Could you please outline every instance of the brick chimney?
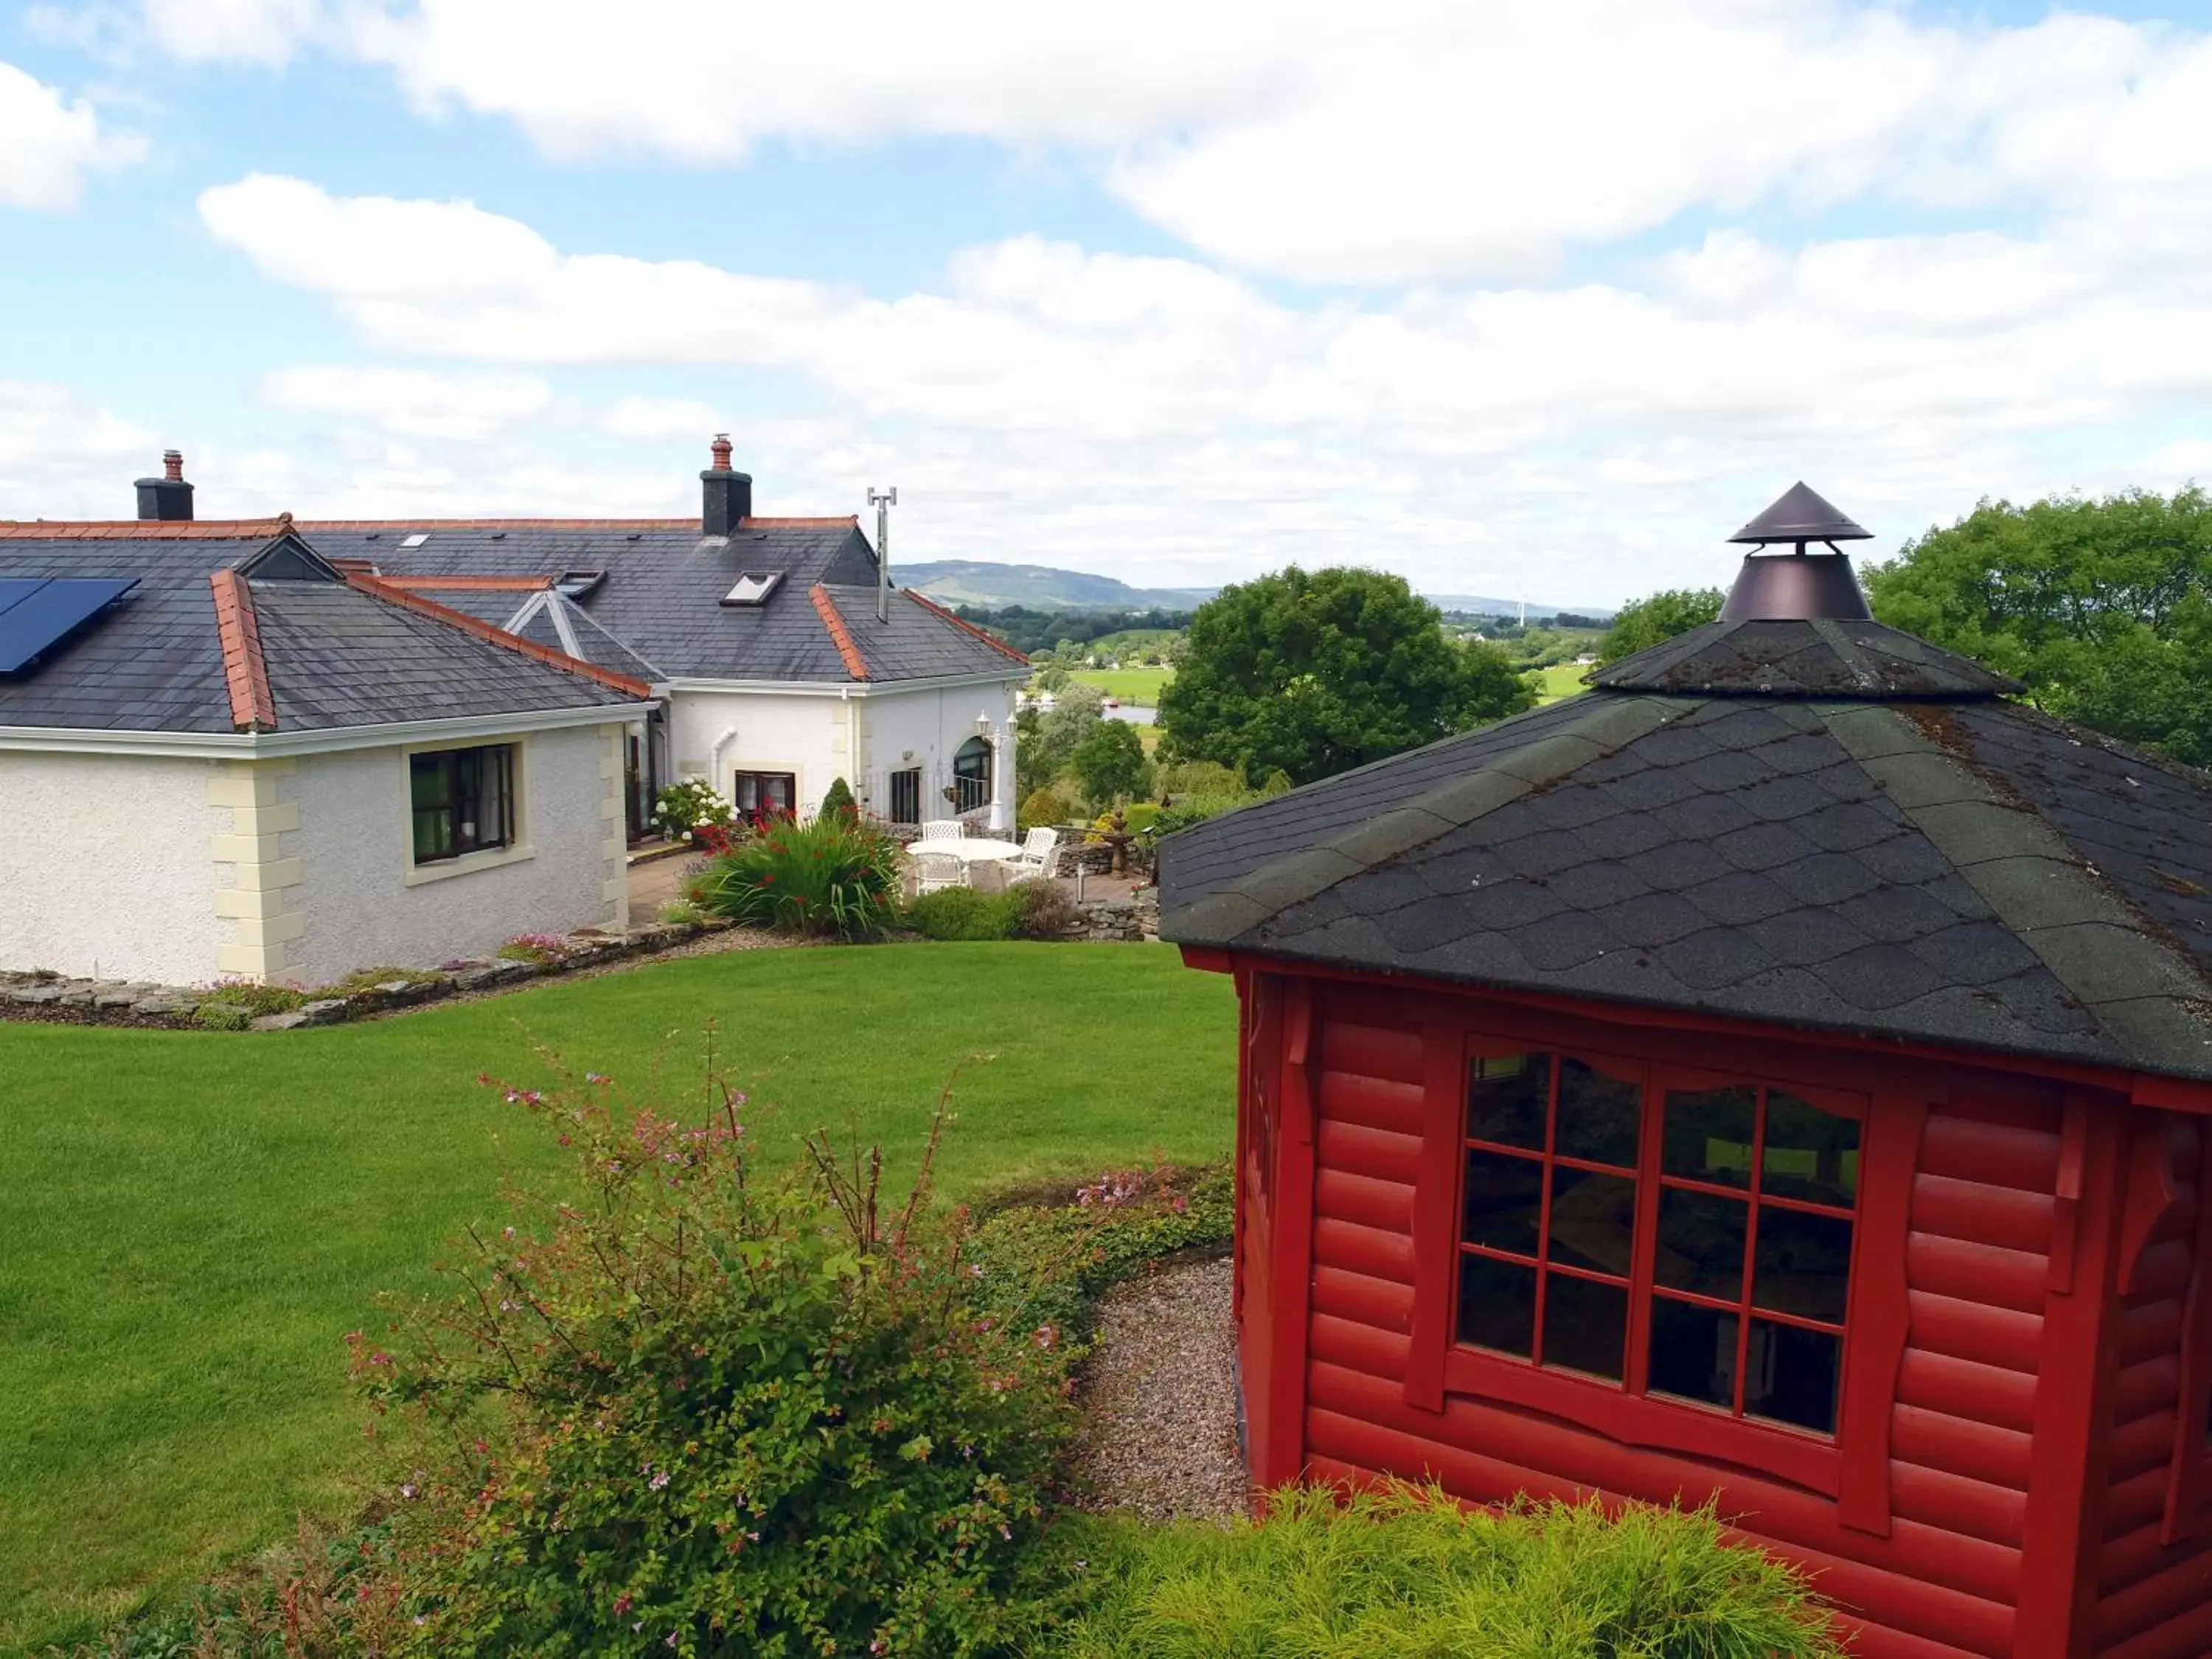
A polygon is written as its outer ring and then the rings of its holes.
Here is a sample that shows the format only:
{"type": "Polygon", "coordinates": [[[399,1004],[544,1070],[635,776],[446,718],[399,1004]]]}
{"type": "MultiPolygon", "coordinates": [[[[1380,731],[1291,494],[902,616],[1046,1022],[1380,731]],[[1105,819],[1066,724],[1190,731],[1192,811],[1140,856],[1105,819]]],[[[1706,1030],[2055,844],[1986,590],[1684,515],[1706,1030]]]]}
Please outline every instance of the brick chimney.
{"type": "Polygon", "coordinates": [[[136,479],[137,518],[143,520],[188,521],[193,520],[193,486],[184,479],[181,452],[172,449],[163,452],[163,477],[136,479]]]}
{"type": "Polygon", "coordinates": [[[700,475],[702,484],[702,534],[707,537],[729,537],[751,513],[751,477],[731,468],[732,448],[727,434],[717,434],[711,447],[712,465],[700,475]]]}

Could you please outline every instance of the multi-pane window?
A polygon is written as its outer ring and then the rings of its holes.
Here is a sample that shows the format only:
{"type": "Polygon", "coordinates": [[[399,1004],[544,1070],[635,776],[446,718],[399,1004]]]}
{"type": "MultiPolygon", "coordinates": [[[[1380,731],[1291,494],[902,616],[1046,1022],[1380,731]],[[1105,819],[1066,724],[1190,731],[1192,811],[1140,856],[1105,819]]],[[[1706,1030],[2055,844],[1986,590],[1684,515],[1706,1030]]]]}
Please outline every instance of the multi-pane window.
{"type": "Polygon", "coordinates": [[[497,744],[414,754],[409,759],[413,860],[418,865],[451,859],[470,853],[507,846],[514,840],[514,744],[497,744]]]}
{"type": "Polygon", "coordinates": [[[895,771],[889,775],[890,822],[900,824],[915,824],[921,823],[921,769],[915,768],[895,771]]]}
{"type": "Polygon", "coordinates": [[[1782,1089],[1749,1084],[1710,1086],[1648,1074],[1641,1063],[1553,1051],[1476,1056],[1469,1062],[1456,1321],[1458,1341],[1621,1387],[1826,1433],[1834,1432],[1858,1182],[1860,1121],[1782,1089]]]}
{"type": "Polygon", "coordinates": [[[991,793],[991,769],[993,757],[990,745],[979,737],[970,737],[960,747],[954,757],[953,769],[957,810],[963,813],[979,810],[988,804],[991,793]]]}
{"type": "Polygon", "coordinates": [[[732,802],[738,812],[749,820],[757,823],[773,818],[792,817],[796,802],[796,779],[793,774],[746,771],[734,774],[732,802]]]}

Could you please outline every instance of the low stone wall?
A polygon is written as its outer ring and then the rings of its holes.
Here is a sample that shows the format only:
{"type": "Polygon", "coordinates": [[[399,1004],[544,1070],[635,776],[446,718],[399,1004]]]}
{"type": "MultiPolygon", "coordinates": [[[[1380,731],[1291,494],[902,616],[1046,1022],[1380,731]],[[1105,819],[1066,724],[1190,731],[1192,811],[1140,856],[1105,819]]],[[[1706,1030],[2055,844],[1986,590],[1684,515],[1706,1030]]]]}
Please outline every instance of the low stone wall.
{"type": "Polygon", "coordinates": [[[1159,903],[1158,888],[1142,888],[1125,896],[1086,901],[1076,906],[1077,919],[1062,932],[1065,939],[1089,942],[1140,942],[1158,938],[1159,903]]]}
{"type": "Polygon", "coordinates": [[[586,928],[563,937],[558,957],[543,963],[492,957],[457,960],[428,975],[416,974],[328,996],[314,996],[294,1008],[250,1018],[210,1017],[203,1009],[238,1010],[240,1005],[217,994],[217,987],[178,988],[134,982],[67,979],[52,974],[0,972],[0,1017],[176,1028],[279,1030],[337,1024],[370,1014],[562,974],[620,958],[650,955],[732,925],[718,918],[695,923],[651,923],[620,931],[586,928]]]}

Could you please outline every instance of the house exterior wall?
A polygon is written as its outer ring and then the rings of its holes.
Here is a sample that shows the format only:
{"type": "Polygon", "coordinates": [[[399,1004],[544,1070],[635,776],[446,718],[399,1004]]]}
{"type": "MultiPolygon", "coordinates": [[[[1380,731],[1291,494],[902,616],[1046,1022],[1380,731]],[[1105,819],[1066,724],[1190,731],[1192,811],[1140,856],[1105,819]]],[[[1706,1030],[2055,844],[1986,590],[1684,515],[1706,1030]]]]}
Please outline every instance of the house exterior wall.
{"type": "Polygon", "coordinates": [[[412,862],[406,748],[395,746],[305,756],[279,787],[282,801],[296,807],[298,828],[283,833],[281,852],[299,860],[298,928],[269,977],[309,985],[326,982],[357,968],[380,964],[426,965],[459,957],[486,954],[520,933],[622,924],[628,919],[623,837],[621,725],[611,724],[522,733],[517,787],[526,856],[426,878],[412,862]]]}
{"type": "MultiPolygon", "coordinates": [[[[951,782],[953,757],[963,743],[975,735],[979,712],[1002,724],[1011,722],[1016,704],[1013,684],[988,684],[889,690],[855,685],[849,695],[678,690],[668,699],[669,756],[672,776],[705,776],[726,795],[738,771],[787,772],[796,776],[796,799],[803,809],[818,805],[833,780],[842,775],[866,810],[888,814],[890,773],[909,767],[921,769],[923,816],[942,816],[945,809],[941,791],[951,782]]],[[[1012,737],[1000,746],[1009,813],[1014,800],[1012,737]]]]}
{"type": "Polygon", "coordinates": [[[218,878],[210,838],[231,831],[231,812],[208,799],[217,763],[208,760],[126,756],[10,751],[0,757],[0,968],[177,984],[199,983],[217,976],[216,953],[229,932],[212,902],[218,878]]]}
{"type": "MultiPolygon", "coordinates": [[[[1388,989],[1237,961],[1245,1040],[1238,1129],[1237,1296],[1242,1374],[1255,1481],[1434,1477],[1468,1499],[1602,1497],[1717,1504],[1743,1536],[1804,1565],[1845,1609],[1864,1659],[2180,1659],[2212,1650],[2212,1559],[2201,1541],[2158,1542],[2176,1442],[2176,1396],[2201,1420],[2211,1373],[2183,1395],[2178,1359],[2196,1224],[2194,1190],[2161,1212],[2122,1195],[2126,1180],[2169,1194],[2195,1177],[2195,1139],[2156,1182],[2137,1171],[2125,1097],[2028,1075],[1775,1040],[1729,1042],[1730,1073],[1863,1090],[1869,1103],[1838,1429],[1835,1440],[1764,1428],[1454,1346],[1449,1332],[1451,1262],[1457,1255],[1467,1032],[1522,1020],[1529,1044],[1647,1057],[1654,1066],[1713,1066],[1712,1038],[1399,985],[1388,989]],[[2124,1297],[2119,1285],[2131,1227],[2142,1265],[2124,1297]]],[[[2201,1369],[2212,1373],[2212,1297],[2195,1319],[2201,1369]]]]}

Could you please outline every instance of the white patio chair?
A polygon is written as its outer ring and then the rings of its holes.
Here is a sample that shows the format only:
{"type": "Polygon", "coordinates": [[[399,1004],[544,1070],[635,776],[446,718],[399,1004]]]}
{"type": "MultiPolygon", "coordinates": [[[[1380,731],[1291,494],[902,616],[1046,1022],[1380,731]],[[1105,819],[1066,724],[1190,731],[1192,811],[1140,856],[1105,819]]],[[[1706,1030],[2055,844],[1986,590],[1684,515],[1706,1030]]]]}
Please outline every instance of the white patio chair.
{"type": "Polygon", "coordinates": [[[967,886],[968,883],[968,868],[965,861],[955,855],[937,854],[914,854],[916,874],[916,896],[949,888],[967,886]]]}
{"type": "Polygon", "coordinates": [[[965,837],[967,828],[963,820],[953,819],[925,822],[922,827],[922,839],[926,841],[942,840],[958,840],[965,837]]]}
{"type": "Polygon", "coordinates": [[[1060,832],[1048,827],[1036,827],[1028,831],[1021,853],[1014,858],[1002,862],[1008,884],[1046,878],[1053,873],[1060,832]]]}

